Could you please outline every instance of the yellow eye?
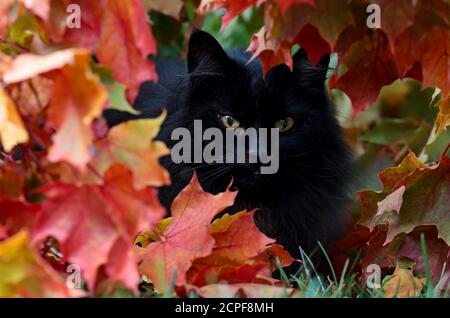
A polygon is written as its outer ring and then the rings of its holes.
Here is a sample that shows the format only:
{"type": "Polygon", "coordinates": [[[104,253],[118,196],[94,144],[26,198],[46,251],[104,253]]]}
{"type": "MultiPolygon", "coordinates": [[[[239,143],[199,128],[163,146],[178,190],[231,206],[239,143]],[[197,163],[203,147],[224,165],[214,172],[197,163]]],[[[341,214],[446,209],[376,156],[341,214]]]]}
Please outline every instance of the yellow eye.
{"type": "Polygon", "coordinates": [[[294,119],[290,117],[286,117],[285,119],[282,119],[275,122],[275,125],[274,123],[275,128],[279,128],[280,132],[285,132],[292,128],[294,124],[294,119]]]}
{"type": "Polygon", "coordinates": [[[223,124],[226,128],[236,129],[236,128],[240,127],[240,122],[236,119],[231,116],[227,115],[223,115],[225,116],[221,116],[221,120],[223,124]]]}

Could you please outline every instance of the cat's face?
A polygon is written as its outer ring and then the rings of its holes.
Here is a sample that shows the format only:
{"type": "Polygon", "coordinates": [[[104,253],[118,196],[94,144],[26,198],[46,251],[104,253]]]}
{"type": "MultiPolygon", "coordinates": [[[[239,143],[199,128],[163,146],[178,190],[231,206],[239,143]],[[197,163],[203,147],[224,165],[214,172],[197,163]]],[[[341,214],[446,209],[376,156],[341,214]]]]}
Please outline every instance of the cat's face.
{"type": "MultiPolygon", "coordinates": [[[[251,190],[259,187],[270,186],[273,181],[289,183],[290,179],[301,177],[304,173],[312,173],[316,169],[320,169],[323,158],[323,152],[332,151],[335,146],[332,134],[336,131],[337,125],[327,100],[324,84],[328,65],[328,58],[324,58],[318,65],[312,65],[303,50],[294,55],[294,68],[292,72],[285,64],[272,68],[264,78],[258,60],[247,64],[248,56],[232,54],[228,56],[213,37],[203,32],[196,32],[191,38],[189,46],[188,64],[191,81],[189,104],[190,119],[198,119],[202,121],[203,129],[214,127],[224,131],[228,128],[234,129],[241,128],[275,128],[279,129],[279,168],[276,174],[260,174],[261,162],[251,164],[245,163],[199,165],[198,173],[204,179],[206,186],[219,180],[226,182],[233,176],[234,185],[241,190],[251,190]]],[[[270,151],[272,141],[269,137],[267,147],[270,151]]],[[[247,144],[246,155],[252,155],[247,144]]]]}

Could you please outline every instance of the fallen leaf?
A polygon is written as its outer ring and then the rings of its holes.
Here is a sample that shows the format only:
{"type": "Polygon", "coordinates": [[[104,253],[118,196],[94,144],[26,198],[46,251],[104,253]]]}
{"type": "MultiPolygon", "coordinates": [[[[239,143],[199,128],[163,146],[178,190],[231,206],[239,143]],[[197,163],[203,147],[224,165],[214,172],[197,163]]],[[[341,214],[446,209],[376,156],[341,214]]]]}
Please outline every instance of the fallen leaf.
{"type": "Polygon", "coordinates": [[[0,297],[4,298],[19,297],[37,298],[40,297],[69,297],[80,296],[83,294],[81,291],[71,290],[66,286],[66,282],[34,251],[30,245],[29,240],[29,236],[26,231],[22,231],[4,241],[0,242],[0,271],[3,275],[0,275],[0,297]]]}
{"type": "Polygon", "coordinates": [[[133,103],[137,95],[140,84],[144,81],[149,80],[157,81],[157,75],[154,64],[148,58],[149,55],[156,55],[157,52],[156,45],[151,29],[147,21],[147,16],[142,0],[131,0],[126,2],[119,0],[103,0],[103,15],[100,39],[95,51],[100,63],[111,68],[115,79],[119,82],[127,86],[129,99],[133,103]]]}
{"type": "Polygon", "coordinates": [[[134,184],[136,188],[141,189],[148,186],[158,186],[170,184],[170,178],[168,172],[163,168],[159,162],[159,158],[170,153],[169,149],[161,142],[152,140],[157,136],[160,127],[166,116],[164,112],[162,115],[154,119],[142,119],[125,122],[111,128],[106,138],[100,140],[95,143],[95,154],[92,164],[102,175],[113,163],[120,163],[126,166],[133,172],[134,178],[134,184]]]}
{"type": "Polygon", "coordinates": [[[386,297],[390,298],[395,297],[410,297],[419,296],[426,282],[426,278],[416,278],[413,273],[412,270],[415,264],[413,260],[406,258],[402,258],[398,260],[398,262],[393,275],[385,277],[382,288],[386,297]]]}
{"type": "Polygon", "coordinates": [[[60,244],[62,253],[67,261],[80,266],[82,275],[86,281],[90,291],[94,291],[98,268],[105,264],[106,272],[110,278],[119,281],[132,290],[136,290],[139,277],[132,249],[135,237],[141,230],[153,228],[162,217],[164,212],[157,200],[156,190],[149,188],[138,191],[132,187],[132,174],[122,166],[114,165],[106,172],[104,186],[77,186],[58,183],[46,185],[41,191],[46,198],[33,232],[33,242],[39,242],[50,236],[55,238],[60,244]]]}
{"type": "Polygon", "coordinates": [[[150,278],[157,290],[165,293],[170,287],[173,277],[175,277],[174,285],[181,286],[186,284],[186,273],[192,265],[194,259],[209,255],[213,249],[215,240],[209,232],[210,221],[216,214],[225,208],[232,205],[237,193],[228,191],[214,195],[203,191],[195,175],[189,184],[175,199],[171,207],[172,221],[158,241],[150,243],[146,248],[137,248],[139,253],[141,262],[139,266],[141,273],[150,278]]]}
{"type": "Polygon", "coordinates": [[[27,142],[29,138],[28,133],[18,112],[12,100],[8,95],[6,91],[0,85],[0,135],[1,143],[4,149],[8,152],[12,150],[12,148],[18,144],[27,142]]]}

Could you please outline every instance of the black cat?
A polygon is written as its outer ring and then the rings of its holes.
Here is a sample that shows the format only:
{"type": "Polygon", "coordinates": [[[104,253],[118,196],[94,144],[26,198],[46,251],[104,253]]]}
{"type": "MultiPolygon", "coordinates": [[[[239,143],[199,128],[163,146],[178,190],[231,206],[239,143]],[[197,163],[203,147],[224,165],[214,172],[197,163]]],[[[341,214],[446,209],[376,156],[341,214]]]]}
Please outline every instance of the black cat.
{"type": "MultiPolygon", "coordinates": [[[[235,212],[243,210],[260,209],[255,215],[255,220],[260,230],[283,245],[296,257],[300,256],[299,245],[308,254],[315,248],[318,240],[327,246],[338,238],[343,230],[345,219],[343,209],[346,198],[351,155],[334,115],[334,110],[328,99],[325,82],[330,57],[324,57],[316,66],[311,63],[302,49],[293,56],[293,72],[285,65],[276,66],[263,76],[259,60],[248,63],[249,55],[242,52],[226,53],[212,36],[202,31],[195,31],[190,38],[187,65],[182,62],[156,62],[160,81],[156,84],[149,82],[143,84],[134,106],[143,113],[139,117],[154,117],[160,114],[162,108],[168,109],[168,117],[157,137],[171,147],[175,144],[170,137],[174,128],[183,127],[192,130],[194,119],[202,119],[203,128],[214,127],[224,130],[228,127],[276,127],[280,129],[279,146],[279,171],[275,174],[267,175],[257,174],[259,164],[174,164],[169,156],[161,160],[171,174],[173,184],[160,190],[160,201],[168,208],[177,194],[188,184],[194,168],[205,190],[214,193],[224,191],[233,177],[233,187],[238,190],[237,202],[226,212],[235,212]]],[[[138,117],[109,110],[105,115],[110,125],[138,117]]]]}

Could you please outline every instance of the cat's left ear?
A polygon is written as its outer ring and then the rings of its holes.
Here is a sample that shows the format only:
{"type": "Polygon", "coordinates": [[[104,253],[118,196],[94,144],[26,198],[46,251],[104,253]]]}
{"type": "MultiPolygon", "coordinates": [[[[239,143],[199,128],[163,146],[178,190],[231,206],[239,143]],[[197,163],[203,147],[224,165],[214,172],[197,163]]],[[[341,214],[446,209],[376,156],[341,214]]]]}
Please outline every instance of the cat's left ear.
{"type": "Polygon", "coordinates": [[[226,68],[229,61],[229,57],[215,38],[208,33],[200,30],[198,30],[193,32],[191,36],[189,41],[187,61],[189,74],[203,64],[208,68],[213,67],[222,68],[220,69],[226,68]]]}
{"type": "Polygon", "coordinates": [[[300,48],[299,51],[293,55],[293,61],[293,69],[294,74],[298,74],[302,78],[306,80],[315,81],[316,84],[323,85],[326,79],[329,68],[330,59],[330,55],[324,55],[316,65],[310,61],[305,50],[300,48]]]}

